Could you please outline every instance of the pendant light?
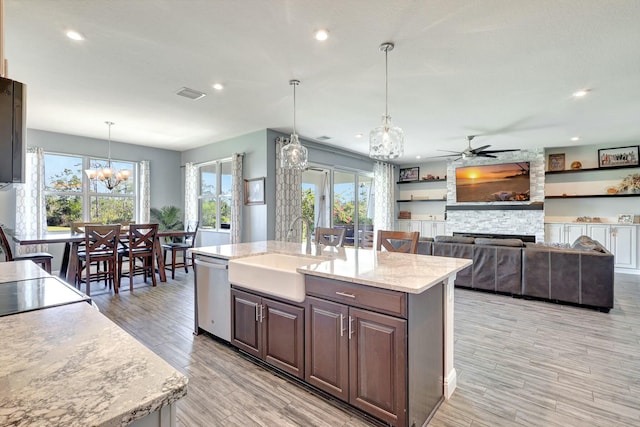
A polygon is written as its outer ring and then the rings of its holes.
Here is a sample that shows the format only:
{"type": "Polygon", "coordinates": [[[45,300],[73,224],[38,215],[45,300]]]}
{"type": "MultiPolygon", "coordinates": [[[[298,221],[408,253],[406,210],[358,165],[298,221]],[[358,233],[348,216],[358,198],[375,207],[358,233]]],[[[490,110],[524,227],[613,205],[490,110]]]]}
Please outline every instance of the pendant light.
{"type": "Polygon", "coordinates": [[[308,164],[308,149],[300,144],[298,135],[296,133],[296,86],[300,84],[300,80],[290,80],[289,84],[293,86],[293,132],[291,135],[289,143],[281,148],[281,167],[288,169],[298,169],[303,170],[307,168],[308,164]]]}
{"type": "Polygon", "coordinates": [[[120,183],[129,179],[131,171],[124,169],[116,172],[112,167],[111,152],[111,127],[115,123],[108,121],[104,121],[108,126],[108,161],[106,167],[97,169],[88,169],[84,171],[90,180],[96,179],[101,182],[110,190],[114,189],[120,183]]]}
{"type": "Polygon", "coordinates": [[[370,132],[370,148],[369,155],[371,158],[384,160],[395,159],[403,155],[403,150],[404,134],[401,128],[394,126],[391,122],[391,118],[388,113],[388,54],[394,47],[393,43],[388,42],[380,45],[380,50],[385,53],[385,113],[382,117],[382,122],[381,126],[377,127],[370,132]]]}

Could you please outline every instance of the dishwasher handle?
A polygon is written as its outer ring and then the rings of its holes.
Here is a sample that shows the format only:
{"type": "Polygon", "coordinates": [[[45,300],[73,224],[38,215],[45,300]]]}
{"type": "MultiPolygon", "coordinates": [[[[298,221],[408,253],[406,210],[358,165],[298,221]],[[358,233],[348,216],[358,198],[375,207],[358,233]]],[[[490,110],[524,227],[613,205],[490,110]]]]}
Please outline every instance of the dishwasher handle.
{"type": "Polygon", "coordinates": [[[215,269],[226,270],[228,269],[228,265],[227,263],[221,264],[223,263],[215,263],[200,259],[197,258],[195,261],[196,265],[201,265],[206,267],[215,269]]]}

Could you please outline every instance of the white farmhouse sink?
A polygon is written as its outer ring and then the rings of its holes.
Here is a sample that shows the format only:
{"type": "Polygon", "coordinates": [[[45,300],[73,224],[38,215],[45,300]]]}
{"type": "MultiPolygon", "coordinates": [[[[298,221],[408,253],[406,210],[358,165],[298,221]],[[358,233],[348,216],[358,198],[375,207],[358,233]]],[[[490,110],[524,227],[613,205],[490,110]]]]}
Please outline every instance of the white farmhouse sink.
{"type": "Polygon", "coordinates": [[[228,268],[229,282],[242,287],[297,302],[303,302],[305,298],[304,275],[295,271],[300,267],[322,262],[322,259],[274,253],[229,260],[228,268]]]}

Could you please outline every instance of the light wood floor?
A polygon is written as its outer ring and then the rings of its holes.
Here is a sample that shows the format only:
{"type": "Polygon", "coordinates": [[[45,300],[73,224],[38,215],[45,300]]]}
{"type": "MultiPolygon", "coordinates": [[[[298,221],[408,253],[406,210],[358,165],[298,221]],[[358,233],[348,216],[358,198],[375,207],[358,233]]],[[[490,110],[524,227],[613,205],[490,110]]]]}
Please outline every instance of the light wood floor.
{"type": "MultiPolygon", "coordinates": [[[[640,276],[616,275],[615,308],[608,314],[590,310],[458,289],[455,293],[455,364],[458,374],[458,386],[452,398],[441,406],[429,426],[607,426],[640,426],[640,276]]],[[[126,286],[119,296],[92,290],[92,295],[103,313],[189,378],[188,395],[177,404],[178,426],[368,426],[374,424],[352,412],[331,403],[239,356],[236,352],[204,335],[193,336],[193,273],[178,272],[175,280],[153,287],[140,283],[131,295],[126,286]]]]}

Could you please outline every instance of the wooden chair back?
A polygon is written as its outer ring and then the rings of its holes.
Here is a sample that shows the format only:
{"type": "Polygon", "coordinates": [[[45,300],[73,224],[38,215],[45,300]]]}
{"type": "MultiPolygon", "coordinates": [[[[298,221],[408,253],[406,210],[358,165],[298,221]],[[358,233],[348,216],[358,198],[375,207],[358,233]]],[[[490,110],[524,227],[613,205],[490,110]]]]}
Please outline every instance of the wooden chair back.
{"type": "Polygon", "coordinates": [[[71,225],[71,232],[72,234],[81,233],[85,233],[85,227],[88,225],[102,225],[101,223],[95,222],[72,222],[71,225]]]}
{"type": "Polygon", "coordinates": [[[133,256],[138,253],[143,252],[154,252],[156,235],[158,230],[158,224],[129,224],[129,234],[128,245],[129,255],[133,256]]]}
{"type": "Polygon", "coordinates": [[[87,262],[89,265],[91,262],[91,258],[102,261],[105,258],[114,257],[114,260],[117,259],[117,250],[120,234],[120,224],[111,224],[107,225],[85,225],[85,246],[87,262]]]}
{"type": "Polygon", "coordinates": [[[336,229],[338,228],[325,228],[319,227],[315,229],[315,236],[316,244],[320,244],[330,246],[342,247],[344,243],[345,234],[347,233],[345,228],[336,229]]]}
{"type": "Polygon", "coordinates": [[[380,251],[383,248],[390,252],[417,253],[417,249],[419,237],[419,232],[409,232],[393,231],[379,230],[377,236],[376,250],[380,251]],[[400,241],[403,241],[402,245],[396,246],[392,243],[400,241]]]}
{"type": "Polygon", "coordinates": [[[372,248],[374,244],[374,232],[372,231],[363,231],[361,237],[360,246],[363,248],[372,248]]]}
{"type": "Polygon", "coordinates": [[[7,262],[14,261],[13,257],[11,247],[8,240],[3,228],[0,225],[0,244],[2,245],[2,249],[5,254],[5,259],[7,262]]]}

